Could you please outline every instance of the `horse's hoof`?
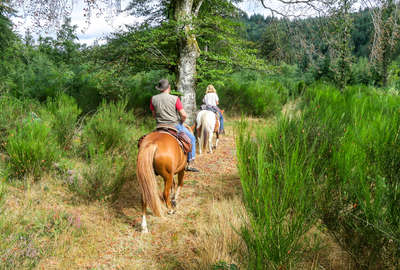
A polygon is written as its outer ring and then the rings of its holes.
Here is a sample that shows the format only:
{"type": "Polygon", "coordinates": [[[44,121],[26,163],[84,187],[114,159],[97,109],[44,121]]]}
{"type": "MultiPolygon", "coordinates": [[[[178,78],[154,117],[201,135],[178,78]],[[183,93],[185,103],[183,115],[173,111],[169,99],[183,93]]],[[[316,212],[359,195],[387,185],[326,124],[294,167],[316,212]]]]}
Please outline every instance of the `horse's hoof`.
{"type": "Polygon", "coordinates": [[[174,200],[171,200],[171,203],[174,208],[176,207],[176,200],[172,199],[174,200]]]}
{"type": "Polygon", "coordinates": [[[170,215],[174,214],[175,212],[175,210],[171,210],[173,209],[167,211],[169,212],[166,212],[170,215]]]}

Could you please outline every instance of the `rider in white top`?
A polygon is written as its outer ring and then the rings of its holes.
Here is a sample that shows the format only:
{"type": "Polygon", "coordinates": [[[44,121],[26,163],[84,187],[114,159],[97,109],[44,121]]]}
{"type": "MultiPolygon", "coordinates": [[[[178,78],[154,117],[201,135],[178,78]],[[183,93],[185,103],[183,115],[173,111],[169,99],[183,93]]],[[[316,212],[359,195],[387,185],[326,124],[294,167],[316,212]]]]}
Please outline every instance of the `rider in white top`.
{"type": "Polygon", "coordinates": [[[213,85],[208,85],[206,92],[206,94],[203,99],[203,101],[205,104],[214,108],[214,110],[218,112],[220,117],[220,133],[224,134],[224,127],[223,122],[224,124],[222,113],[218,106],[219,102],[219,98],[213,85]]]}
{"type": "Polygon", "coordinates": [[[204,96],[203,101],[206,105],[215,106],[217,106],[219,103],[219,98],[217,94],[212,92],[210,93],[208,93],[204,96]]]}

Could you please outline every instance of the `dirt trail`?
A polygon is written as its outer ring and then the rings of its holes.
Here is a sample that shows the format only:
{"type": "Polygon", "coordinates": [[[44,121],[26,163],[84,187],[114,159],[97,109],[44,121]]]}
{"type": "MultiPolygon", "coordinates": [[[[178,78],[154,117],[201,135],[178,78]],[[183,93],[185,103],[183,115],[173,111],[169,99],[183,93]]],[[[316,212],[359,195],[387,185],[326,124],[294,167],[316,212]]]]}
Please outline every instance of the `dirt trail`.
{"type": "Polygon", "coordinates": [[[111,206],[99,203],[88,205],[79,205],[69,210],[80,214],[82,223],[85,227],[85,233],[76,239],[74,243],[65,243],[55,256],[41,261],[39,268],[44,269],[55,268],[60,269],[210,269],[211,265],[219,261],[234,263],[230,255],[237,244],[233,242],[238,238],[230,225],[239,225],[235,209],[241,209],[240,194],[240,182],[236,165],[234,141],[232,128],[228,127],[227,134],[220,139],[219,148],[212,154],[205,154],[198,156],[195,164],[201,173],[186,173],[175,214],[161,218],[148,215],[149,234],[141,234],[140,229],[140,195],[137,182],[133,180],[124,187],[119,199],[111,206]]]}

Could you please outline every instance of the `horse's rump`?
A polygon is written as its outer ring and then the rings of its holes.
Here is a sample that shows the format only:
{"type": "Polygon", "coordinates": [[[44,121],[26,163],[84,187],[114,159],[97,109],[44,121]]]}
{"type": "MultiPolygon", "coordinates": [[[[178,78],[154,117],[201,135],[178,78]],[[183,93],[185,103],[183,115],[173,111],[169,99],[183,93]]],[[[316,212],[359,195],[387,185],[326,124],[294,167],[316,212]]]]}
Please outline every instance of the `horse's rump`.
{"type": "Polygon", "coordinates": [[[143,137],[141,142],[137,159],[137,177],[141,189],[143,202],[144,201],[152,210],[155,216],[162,216],[162,206],[157,187],[156,174],[162,176],[165,180],[167,175],[172,174],[171,179],[172,181],[172,176],[185,168],[187,158],[176,139],[169,134],[158,132],[153,132],[143,137]]]}
{"type": "Polygon", "coordinates": [[[213,133],[214,133],[217,120],[216,114],[214,112],[207,110],[203,110],[198,113],[196,120],[197,127],[197,134],[199,138],[199,150],[201,151],[204,146],[205,148],[208,142],[209,144],[211,139],[212,140],[213,133]]]}

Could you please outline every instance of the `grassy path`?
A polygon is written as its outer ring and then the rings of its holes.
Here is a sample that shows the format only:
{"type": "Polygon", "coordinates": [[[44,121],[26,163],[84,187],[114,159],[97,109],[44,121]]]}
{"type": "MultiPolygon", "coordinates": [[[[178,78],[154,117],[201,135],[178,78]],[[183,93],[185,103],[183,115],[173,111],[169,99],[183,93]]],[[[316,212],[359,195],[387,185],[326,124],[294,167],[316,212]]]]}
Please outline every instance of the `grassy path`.
{"type": "Polygon", "coordinates": [[[43,269],[193,269],[210,269],[212,265],[221,261],[229,263],[239,264],[234,257],[241,244],[231,225],[238,226],[240,221],[237,214],[242,207],[240,200],[240,182],[236,166],[234,140],[232,128],[228,127],[226,135],[220,140],[219,149],[213,154],[204,154],[197,157],[196,166],[202,171],[198,173],[187,173],[178,203],[176,214],[163,218],[159,218],[149,215],[148,222],[150,233],[146,235],[140,233],[140,197],[136,181],[132,181],[125,186],[118,200],[112,205],[97,203],[86,205],[79,204],[74,206],[67,200],[63,208],[79,217],[79,221],[84,228],[84,232],[81,236],[70,239],[61,239],[53,256],[41,261],[38,268],[43,269]]]}

